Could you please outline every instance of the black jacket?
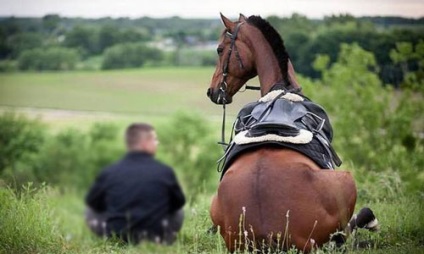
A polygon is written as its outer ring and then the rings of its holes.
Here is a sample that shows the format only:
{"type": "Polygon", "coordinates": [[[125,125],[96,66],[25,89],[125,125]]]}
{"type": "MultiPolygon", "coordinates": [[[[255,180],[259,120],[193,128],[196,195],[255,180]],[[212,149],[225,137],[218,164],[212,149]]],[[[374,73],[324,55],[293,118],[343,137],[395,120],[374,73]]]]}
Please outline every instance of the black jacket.
{"type": "Polygon", "coordinates": [[[185,204],[185,198],[179,185],[172,169],[156,160],[150,154],[139,152],[129,152],[122,160],[111,166],[103,170],[97,178],[86,197],[86,204],[95,211],[106,215],[107,221],[107,233],[125,234],[136,231],[145,231],[150,233],[148,234],[162,235],[163,232],[161,224],[163,219],[168,215],[180,209],[185,204]]]}

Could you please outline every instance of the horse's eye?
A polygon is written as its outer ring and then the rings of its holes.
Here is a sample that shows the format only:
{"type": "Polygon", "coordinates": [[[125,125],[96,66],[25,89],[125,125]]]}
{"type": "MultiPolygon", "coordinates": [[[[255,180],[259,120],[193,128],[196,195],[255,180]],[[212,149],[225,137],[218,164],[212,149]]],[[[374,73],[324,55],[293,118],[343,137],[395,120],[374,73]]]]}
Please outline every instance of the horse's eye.
{"type": "Polygon", "coordinates": [[[220,55],[221,55],[224,49],[220,47],[218,47],[217,50],[217,54],[220,55]]]}

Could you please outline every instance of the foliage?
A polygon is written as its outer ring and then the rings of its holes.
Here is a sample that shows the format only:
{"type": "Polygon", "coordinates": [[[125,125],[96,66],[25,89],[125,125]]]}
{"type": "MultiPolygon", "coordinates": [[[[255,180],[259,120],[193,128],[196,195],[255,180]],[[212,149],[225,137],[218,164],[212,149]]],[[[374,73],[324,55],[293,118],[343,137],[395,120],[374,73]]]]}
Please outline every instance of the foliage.
{"type": "Polygon", "coordinates": [[[218,180],[216,176],[218,175],[215,169],[217,159],[221,154],[220,147],[214,143],[213,129],[208,125],[208,121],[194,113],[177,113],[166,125],[158,130],[161,141],[161,153],[164,160],[175,168],[186,188],[194,199],[197,193],[202,190],[212,191],[218,180]],[[217,180],[214,183],[213,179],[217,180]]]}
{"type": "Polygon", "coordinates": [[[74,186],[81,188],[86,188],[91,184],[95,177],[102,168],[117,160],[122,152],[120,148],[116,144],[117,129],[115,125],[105,123],[103,124],[94,124],[86,134],[74,129],[66,129],[50,139],[40,152],[39,156],[33,166],[33,173],[37,182],[46,182],[53,185],[74,186]]]}
{"type": "Polygon", "coordinates": [[[424,145],[419,135],[420,128],[414,128],[420,118],[420,114],[424,109],[424,104],[420,94],[415,96],[410,92],[406,90],[398,94],[388,87],[382,86],[375,71],[369,71],[376,68],[376,62],[373,54],[362,49],[356,44],[349,45],[342,44],[338,60],[327,69],[323,69],[323,57],[317,58],[315,65],[322,70],[322,85],[327,86],[317,99],[333,116],[332,121],[335,132],[335,145],[345,161],[353,163],[355,168],[362,169],[372,172],[385,172],[385,174],[399,174],[402,180],[408,183],[409,190],[424,191],[424,176],[420,170],[424,165],[424,159],[420,155],[424,150],[424,145]]]}
{"type": "Polygon", "coordinates": [[[121,44],[118,44],[107,49],[106,49],[102,65],[102,69],[107,69],[130,68],[139,67],[143,66],[146,62],[157,63],[161,61],[163,57],[162,53],[160,50],[146,46],[144,43],[125,43],[121,44]]]}
{"type": "Polygon", "coordinates": [[[18,162],[22,162],[28,160],[30,160],[31,156],[39,152],[44,140],[44,136],[45,134],[43,130],[44,126],[40,121],[28,119],[21,115],[11,112],[6,112],[0,115],[0,174],[7,169],[14,170],[18,162]]]}
{"type": "MultiPolygon", "coordinates": [[[[30,164],[23,165],[19,164],[17,168],[21,175],[14,174],[15,177],[3,177],[8,183],[16,187],[28,181],[32,181],[38,184],[45,182],[52,185],[77,187],[86,190],[92,183],[99,172],[106,166],[111,164],[120,158],[124,153],[122,141],[117,139],[118,130],[116,125],[108,123],[96,123],[86,132],[74,129],[65,129],[53,136],[42,133],[36,137],[46,141],[36,147],[38,149],[30,164]]],[[[194,198],[196,193],[201,190],[213,191],[218,179],[218,174],[215,170],[216,161],[221,154],[219,146],[214,144],[213,131],[206,120],[196,114],[178,113],[169,120],[167,124],[158,127],[159,137],[161,141],[159,156],[165,162],[174,167],[185,188],[194,198]]],[[[17,157],[16,161],[26,154],[18,147],[7,147],[14,153],[4,159],[17,157]]],[[[24,135],[15,135],[11,132],[2,131],[0,133],[14,144],[19,142],[19,137],[24,135]]],[[[8,128],[16,128],[17,123],[9,121],[8,128]]],[[[31,141],[29,137],[26,141],[31,141]]]]}
{"type": "Polygon", "coordinates": [[[20,70],[70,70],[74,69],[79,59],[79,55],[77,51],[73,49],[64,48],[58,47],[44,48],[37,48],[23,51],[18,60],[18,66],[20,70]]]}
{"type": "MultiPolygon", "coordinates": [[[[177,17],[155,19],[146,17],[136,19],[122,18],[108,18],[93,19],[67,18],[53,14],[40,18],[19,18],[13,17],[0,19],[0,60],[17,60],[24,50],[41,47],[65,47],[77,50],[81,55],[83,61],[87,58],[104,56],[106,49],[119,44],[148,42],[165,53],[171,53],[175,56],[165,60],[164,65],[187,65],[191,66],[208,65],[215,63],[216,55],[210,52],[210,45],[215,44],[223,27],[218,17],[214,19],[185,19],[177,17]],[[195,53],[192,48],[197,48],[195,53]]],[[[363,48],[374,53],[379,69],[379,76],[383,83],[391,84],[396,87],[403,82],[405,74],[402,70],[402,65],[393,64],[389,53],[395,46],[397,42],[406,42],[415,45],[423,38],[423,19],[412,19],[396,17],[369,17],[357,18],[347,14],[325,17],[321,20],[311,19],[299,14],[294,13],[291,17],[280,17],[272,16],[267,18],[270,22],[281,34],[297,71],[308,77],[317,78],[320,73],[310,66],[317,54],[327,54],[330,58],[330,63],[335,63],[341,43],[357,43],[363,48]]],[[[410,62],[410,71],[415,72],[417,68],[417,58],[410,62]]]]}
{"type": "Polygon", "coordinates": [[[28,32],[26,33],[20,33],[9,37],[7,43],[8,46],[11,50],[11,57],[13,58],[17,58],[20,54],[26,50],[28,50],[40,47],[43,45],[43,37],[41,34],[33,32],[28,32]]]}
{"type": "Polygon", "coordinates": [[[405,88],[411,88],[412,90],[424,92],[424,41],[422,40],[414,46],[414,47],[412,43],[406,42],[400,42],[396,43],[396,48],[390,51],[390,56],[393,62],[401,67],[404,77],[402,86],[405,88]],[[409,65],[414,64],[414,62],[417,66],[415,71],[410,71],[409,65]]]}
{"type": "Polygon", "coordinates": [[[83,52],[83,55],[91,55],[95,54],[99,52],[99,48],[97,44],[96,30],[93,28],[82,26],[76,26],[66,34],[64,42],[65,46],[78,49],[83,52]]]}
{"type": "Polygon", "coordinates": [[[173,57],[173,61],[174,65],[179,66],[212,66],[216,64],[216,56],[214,52],[210,51],[196,50],[192,50],[188,48],[183,48],[185,49],[180,49],[175,51],[173,57]]]}

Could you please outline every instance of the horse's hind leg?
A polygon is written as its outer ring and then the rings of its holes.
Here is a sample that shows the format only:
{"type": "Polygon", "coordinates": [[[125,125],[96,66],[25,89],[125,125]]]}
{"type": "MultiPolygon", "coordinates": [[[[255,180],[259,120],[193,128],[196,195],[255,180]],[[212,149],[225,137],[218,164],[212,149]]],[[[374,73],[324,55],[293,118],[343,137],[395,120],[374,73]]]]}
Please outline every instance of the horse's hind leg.
{"type": "Polygon", "coordinates": [[[361,228],[366,229],[372,231],[378,231],[379,229],[379,225],[378,221],[373,212],[370,208],[366,207],[363,207],[358,213],[353,215],[351,219],[345,229],[344,232],[340,232],[335,234],[331,237],[331,241],[334,241],[338,247],[339,247],[345,243],[347,236],[348,236],[354,232],[357,228],[361,228]]]}
{"type": "Polygon", "coordinates": [[[373,212],[370,208],[366,207],[363,207],[359,212],[359,213],[354,215],[350,221],[347,227],[347,233],[352,233],[355,229],[360,228],[362,228],[367,229],[371,231],[375,231],[379,230],[379,225],[378,221],[373,212]]]}
{"type": "Polygon", "coordinates": [[[217,195],[215,195],[212,200],[210,211],[210,216],[212,220],[213,224],[208,230],[207,232],[211,234],[213,234],[217,233],[218,227],[219,215],[219,211],[218,204],[217,195]]]}

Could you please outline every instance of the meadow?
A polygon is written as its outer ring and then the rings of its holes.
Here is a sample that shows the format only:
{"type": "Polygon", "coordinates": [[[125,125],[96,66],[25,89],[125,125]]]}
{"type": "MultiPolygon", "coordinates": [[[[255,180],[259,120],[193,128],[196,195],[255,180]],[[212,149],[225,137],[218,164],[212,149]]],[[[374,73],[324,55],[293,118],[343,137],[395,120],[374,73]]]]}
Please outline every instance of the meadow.
{"type": "MultiPolygon", "coordinates": [[[[68,170],[60,179],[46,174],[45,185],[37,173],[33,184],[20,182],[18,175],[26,180],[32,165],[23,161],[18,161],[13,169],[6,169],[0,177],[0,253],[227,253],[220,235],[207,234],[207,230],[211,225],[208,212],[210,200],[218,184],[219,175],[216,171],[215,161],[221,153],[219,146],[214,143],[219,139],[221,107],[211,103],[205,93],[214,70],[210,68],[146,68],[119,71],[20,73],[0,74],[0,110],[4,112],[14,111],[41,124],[47,140],[39,153],[46,152],[47,156],[31,155],[31,159],[42,166],[54,168],[50,173],[60,175],[61,169],[56,165],[69,166],[68,170]],[[148,121],[157,126],[162,143],[159,158],[174,167],[187,195],[188,203],[185,208],[186,220],[176,244],[172,246],[162,246],[146,243],[136,246],[125,246],[117,242],[98,238],[89,232],[83,221],[84,206],[83,197],[98,168],[86,176],[81,166],[92,159],[81,159],[81,164],[73,164],[76,156],[95,149],[94,155],[101,157],[97,166],[118,158],[123,151],[121,140],[122,130],[132,121],[148,121]],[[110,126],[114,135],[99,146],[93,140],[98,126],[110,126]],[[69,164],[50,164],[55,156],[70,160],[69,164]],[[10,179],[20,184],[8,188],[10,179]],[[73,142],[60,143],[62,136],[73,142]],[[190,152],[190,158],[185,160],[181,155],[190,152]],[[75,184],[82,178],[87,178],[80,184],[75,184]]],[[[357,210],[366,205],[373,209],[381,224],[381,232],[373,233],[358,231],[341,250],[328,245],[314,253],[424,253],[424,206],[422,160],[423,145],[421,140],[416,141],[413,150],[403,145],[403,130],[409,134],[408,125],[420,112],[403,110],[411,108],[422,109],[422,98],[403,104],[398,93],[377,84],[366,89],[350,90],[331,84],[330,79],[322,80],[328,86],[324,86],[318,81],[300,78],[306,94],[326,107],[334,119],[335,145],[344,160],[343,168],[348,168],[357,179],[358,197],[357,210]],[[391,136],[391,128],[387,128],[389,141],[382,142],[381,126],[395,126],[396,135],[391,136]],[[369,123],[363,119],[371,114],[388,115],[383,119],[376,117],[369,123]],[[383,102],[393,106],[389,113],[383,110],[383,102]],[[333,98],[339,98],[344,102],[339,104],[333,98]],[[402,105],[400,112],[396,111],[396,105],[402,105]],[[394,106],[392,98],[398,98],[394,106]]],[[[240,108],[246,103],[260,98],[257,92],[248,91],[238,94],[229,109],[228,127],[240,108]]],[[[414,131],[422,127],[419,120],[412,123],[414,131]]]]}

